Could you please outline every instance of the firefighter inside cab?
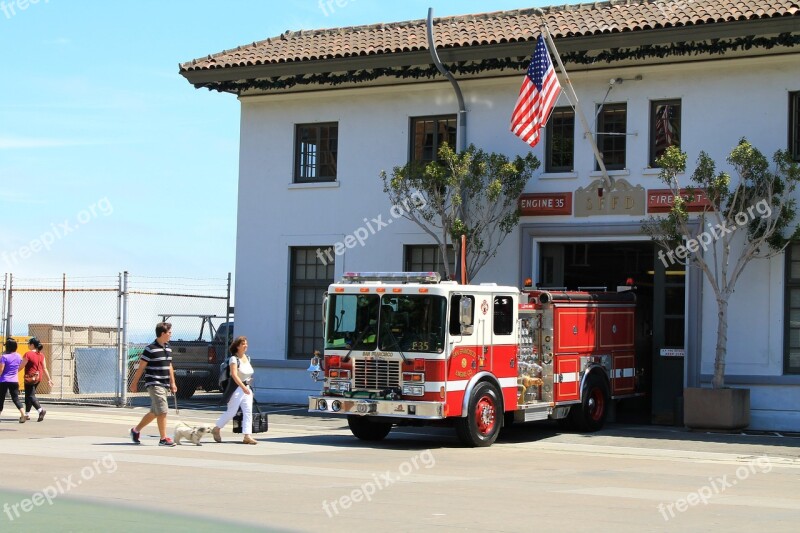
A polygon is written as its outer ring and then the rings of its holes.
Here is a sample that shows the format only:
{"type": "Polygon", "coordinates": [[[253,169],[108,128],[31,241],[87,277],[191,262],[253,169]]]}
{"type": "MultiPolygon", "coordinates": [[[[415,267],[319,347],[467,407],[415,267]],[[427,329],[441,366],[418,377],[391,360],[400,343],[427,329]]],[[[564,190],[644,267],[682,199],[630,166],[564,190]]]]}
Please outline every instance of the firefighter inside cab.
{"type": "Polygon", "coordinates": [[[555,418],[583,430],[593,431],[603,426],[611,400],[636,394],[633,343],[635,295],[604,292],[540,291],[493,284],[467,285],[441,280],[437,272],[346,273],[340,282],[330,285],[324,301],[324,353],[311,359],[312,378],[323,383],[321,394],[309,397],[309,412],[347,417],[349,428],[358,439],[383,440],[395,425],[452,424],[460,440],[468,446],[490,446],[504,424],[555,418]]]}

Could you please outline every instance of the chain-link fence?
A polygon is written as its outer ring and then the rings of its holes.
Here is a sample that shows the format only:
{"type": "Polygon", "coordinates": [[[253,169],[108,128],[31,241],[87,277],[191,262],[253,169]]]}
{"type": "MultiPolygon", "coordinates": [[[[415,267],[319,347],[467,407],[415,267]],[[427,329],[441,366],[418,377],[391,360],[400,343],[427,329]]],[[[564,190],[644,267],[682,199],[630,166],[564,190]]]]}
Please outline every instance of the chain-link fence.
{"type": "MultiPolygon", "coordinates": [[[[158,322],[166,321],[172,324],[172,339],[173,363],[179,398],[190,398],[198,389],[210,391],[218,388],[218,370],[231,339],[232,331],[232,316],[230,312],[230,277],[226,280],[191,279],[185,278],[153,278],[129,276],[124,293],[128,294],[126,317],[124,325],[128,376],[129,382],[134,375],[142,351],[155,338],[155,327],[158,322]]],[[[144,385],[141,379],[137,389],[144,392],[144,385]]]]}
{"type": "Polygon", "coordinates": [[[219,329],[224,336],[217,347],[211,342],[221,323],[232,322],[230,300],[230,275],[225,279],[162,278],[135,276],[123,273],[117,276],[103,277],[18,278],[6,274],[2,287],[2,336],[14,337],[19,343],[18,351],[24,355],[30,337],[39,338],[51,380],[44,378],[37,388],[37,395],[41,400],[124,405],[135,395],[147,395],[142,385],[136,393],[129,392],[129,382],[135,373],[142,350],[154,339],[156,323],[166,320],[173,323],[174,364],[180,393],[187,398],[199,387],[208,388],[209,379],[200,379],[217,367],[216,352],[223,349],[230,333],[229,328],[219,329]]]}

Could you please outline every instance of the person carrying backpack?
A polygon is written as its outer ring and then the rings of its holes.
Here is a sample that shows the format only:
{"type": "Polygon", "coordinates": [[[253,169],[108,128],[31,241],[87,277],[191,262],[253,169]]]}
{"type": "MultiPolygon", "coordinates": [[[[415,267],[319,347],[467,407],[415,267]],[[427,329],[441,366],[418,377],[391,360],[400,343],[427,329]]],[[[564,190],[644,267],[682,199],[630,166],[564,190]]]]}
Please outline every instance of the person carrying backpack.
{"type": "Polygon", "coordinates": [[[239,335],[228,348],[231,355],[228,360],[228,373],[232,382],[227,384],[224,395],[230,397],[227,401],[227,410],[218,419],[212,431],[212,436],[216,442],[222,442],[220,430],[236,415],[237,411],[241,408],[243,416],[242,425],[243,443],[254,445],[258,442],[252,438],[252,417],[253,395],[250,386],[254,370],[246,353],[248,347],[247,338],[239,335]]]}

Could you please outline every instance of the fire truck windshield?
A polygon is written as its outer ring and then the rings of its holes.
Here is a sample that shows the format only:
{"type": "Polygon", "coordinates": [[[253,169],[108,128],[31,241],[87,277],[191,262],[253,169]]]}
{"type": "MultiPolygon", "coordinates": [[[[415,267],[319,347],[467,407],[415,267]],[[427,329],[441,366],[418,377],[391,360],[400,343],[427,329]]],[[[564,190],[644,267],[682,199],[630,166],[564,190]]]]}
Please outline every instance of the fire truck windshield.
{"type": "Polygon", "coordinates": [[[384,351],[417,352],[440,353],[444,351],[446,325],[446,299],[440,296],[426,295],[383,295],[380,299],[377,294],[334,294],[329,296],[327,326],[325,348],[330,349],[353,349],[369,351],[378,349],[384,351]]]}

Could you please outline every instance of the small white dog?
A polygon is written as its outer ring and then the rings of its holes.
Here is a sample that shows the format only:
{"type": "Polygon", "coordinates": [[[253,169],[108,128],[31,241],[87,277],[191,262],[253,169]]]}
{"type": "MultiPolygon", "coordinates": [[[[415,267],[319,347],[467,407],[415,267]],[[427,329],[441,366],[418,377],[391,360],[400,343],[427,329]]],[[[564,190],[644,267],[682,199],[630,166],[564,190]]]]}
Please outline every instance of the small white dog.
{"type": "Polygon", "coordinates": [[[173,440],[177,444],[181,444],[181,440],[185,439],[190,441],[200,447],[200,441],[204,435],[212,431],[213,427],[209,425],[191,426],[183,422],[178,422],[175,428],[173,440]]]}

